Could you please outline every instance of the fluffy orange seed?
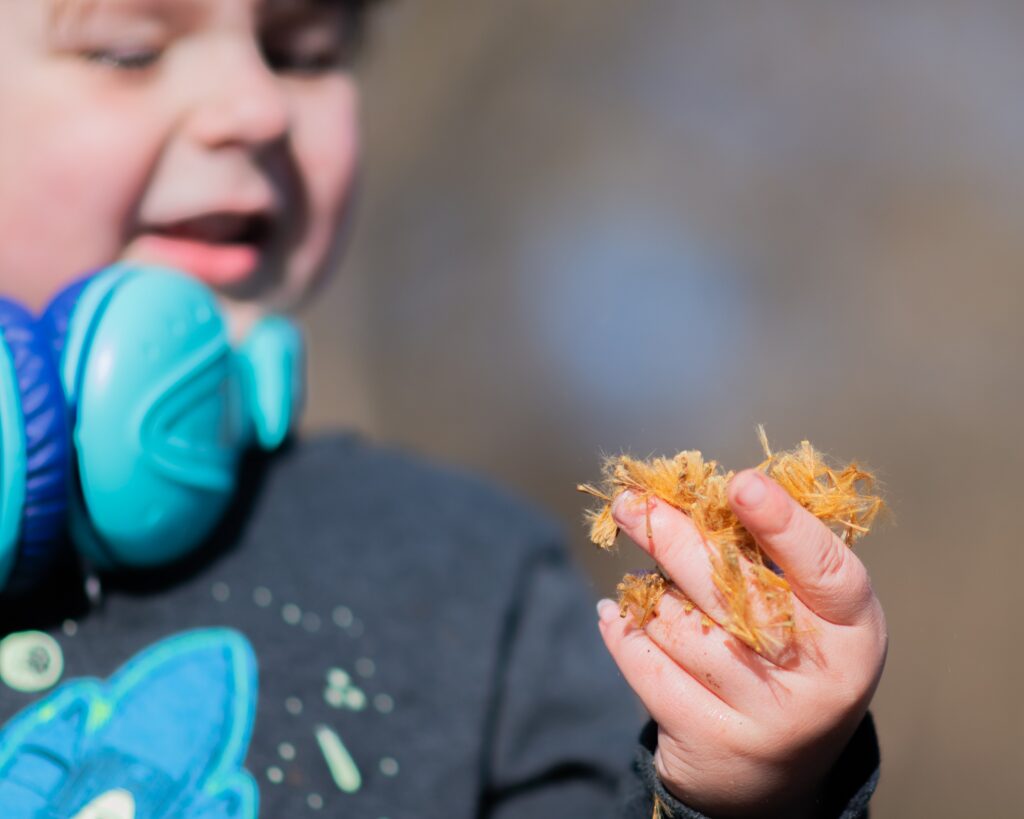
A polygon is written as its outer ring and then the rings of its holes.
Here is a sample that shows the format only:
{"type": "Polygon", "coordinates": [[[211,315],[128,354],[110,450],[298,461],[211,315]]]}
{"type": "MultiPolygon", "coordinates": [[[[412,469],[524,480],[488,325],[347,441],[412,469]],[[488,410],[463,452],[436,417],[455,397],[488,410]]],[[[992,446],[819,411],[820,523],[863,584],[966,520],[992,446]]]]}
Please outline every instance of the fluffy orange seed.
{"type": "MultiPolygon", "coordinates": [[[[711,559],[713,580],[725,603],[729,620],[721,626],[758,652],[781,648],[794,629],[792,599],[788,582],[773,570],[772,564],[734,514],[727,500],[727,489],[734,472],[724,472],[716,461],[705,461],[700,451],[684,451],[671,458],[655,458],[644,462],[622,455],[604,460],[601,488],[583,484],[578,489],[603,501],[600,508],[586,512],[592,542],[605,549],[613,548],[619,530],[611,514],[611,503],[626,490],[645,501],[654,496],[687,514],[703,537],[711,559]]],[[[762,426],[757,429],[767,459],[756,467],[781,485],[795,500],[838,534],[848,546],[867,533],[884,503],[874,492],[874,475],[854,463],[834,468],[806,441],[790,452],[772,453],[762,426]]],[[[621,616],[631,613],[638,627],[647,623],[670,584],[661,573],[627,575],[618,587],[621,616]]]]}

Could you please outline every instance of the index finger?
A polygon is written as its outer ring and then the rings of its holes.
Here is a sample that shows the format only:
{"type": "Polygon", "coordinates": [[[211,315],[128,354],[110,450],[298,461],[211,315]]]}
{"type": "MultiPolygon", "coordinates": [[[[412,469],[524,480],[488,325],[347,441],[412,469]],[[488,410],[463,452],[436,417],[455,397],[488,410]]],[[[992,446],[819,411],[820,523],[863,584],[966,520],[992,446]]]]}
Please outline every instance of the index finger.
{"type": "Polygon", "coordinates": [[[850,548],[820,521],[801,506],[776,483],[756,470],[747,470],[736,475],[729,486],[729,498],[736,515],[762,548],[783,571],[794,593],[816,615],[837,625],[857,625],[874,616],[877,604],[866,569],[850,548]]]}

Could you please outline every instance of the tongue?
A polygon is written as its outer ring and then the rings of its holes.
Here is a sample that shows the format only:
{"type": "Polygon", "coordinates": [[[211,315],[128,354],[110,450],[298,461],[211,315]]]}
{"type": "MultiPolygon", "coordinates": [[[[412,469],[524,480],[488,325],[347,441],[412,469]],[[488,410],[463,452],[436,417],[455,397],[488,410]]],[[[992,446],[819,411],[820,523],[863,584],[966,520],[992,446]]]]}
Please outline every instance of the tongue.
{"type": "Polygon", "coordinates": [[[184,236],[171,236],[159,234],[146,234],[132,243],[128,255],[135,260],[171,266],[192,274],[205,283],[215,287],[225,287],[240,283],[255,273],[260,260],[260,252],[254,245],[241,243],[233,244],[218,243],[184,236]]]}

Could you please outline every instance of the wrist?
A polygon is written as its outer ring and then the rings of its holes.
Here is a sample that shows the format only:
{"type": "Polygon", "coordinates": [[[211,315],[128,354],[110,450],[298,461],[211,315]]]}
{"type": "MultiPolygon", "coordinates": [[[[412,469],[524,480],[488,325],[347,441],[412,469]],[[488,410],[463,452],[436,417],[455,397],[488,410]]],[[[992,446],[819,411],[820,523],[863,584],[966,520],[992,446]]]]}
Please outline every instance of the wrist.
{"type": "Polygon", "coordinates": [[[709,777],[706,767],[690,782],[673,777],[668,771],[680,771],[678,760],[667,758],[660,746],[653,754],[653,764],[657,777],[668,795],[702,815],[716,819],[755,819],[768,816],[784,816],[788,819],[819,819],[827,814],[822,813],[825,772],[808,772],[806,768],[797,764],[776,766],[762,765],[750,760],[744,766],[746,771],[722,770],[720,777],[709,777]],[[794,772],[802,769],[801,776],[795,777],[794,772]]]}
{"type": "MultiPolygon", "coordinates": [[[[693,779],[701,787],[690,787],[678,778],[664,775],[665,754],[659,741],[660,729],[653,721],[648,723],[640,737],[641,750],[637,762],[637,771],[651,793],[661,799],[672,812],[673,819],[739,819],[743,817],[779,816],[821,819],[863,819],[867,814],[867,806],[878,784],[880,759],[873,719],[869,712],[863,718],[831,767],[809,781],[807,767],[794,762],[767,775],[768,786],[744,793],[736,787],[736,783],[765,781],[765,771],[752,768],[748,774],[731,774],[728,778],[732,786],[708,790],[708,775],[716,767],[703,759],[693,779]],[[794,769],[803,768],[803,789],[793,779],[794,769]],[[790,787],[773,789],[770,782],[776,782],[790,787]]],[[[677,763],[673,770],[686,770],[677,763]]]]}

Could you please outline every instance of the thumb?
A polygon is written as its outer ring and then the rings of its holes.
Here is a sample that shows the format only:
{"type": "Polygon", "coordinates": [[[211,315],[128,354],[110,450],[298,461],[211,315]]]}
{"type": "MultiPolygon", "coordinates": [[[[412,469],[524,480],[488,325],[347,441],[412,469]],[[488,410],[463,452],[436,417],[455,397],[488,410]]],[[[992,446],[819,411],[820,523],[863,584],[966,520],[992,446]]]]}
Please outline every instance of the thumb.
{"type": "Polygon", "coordinates": [[[876,602],[865,567],[849,548],[819,520],[801,506],[775,482],[756,470],[747,470],[736,475],[729,485],[729,500],[737,516],[761,547],[783,571],[796,596],[819,617],[839,625],[854,625],[862,623],[874,614],[876,602]]]}

